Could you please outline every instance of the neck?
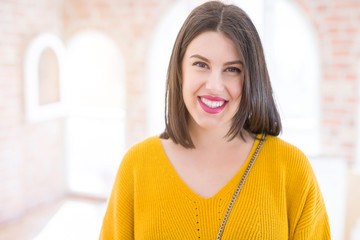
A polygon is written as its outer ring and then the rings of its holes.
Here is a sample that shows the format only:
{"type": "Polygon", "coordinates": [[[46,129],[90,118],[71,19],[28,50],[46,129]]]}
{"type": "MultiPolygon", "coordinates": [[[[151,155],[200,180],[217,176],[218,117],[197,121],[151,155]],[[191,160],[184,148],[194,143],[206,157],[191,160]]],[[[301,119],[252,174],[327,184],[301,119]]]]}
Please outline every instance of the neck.
{"type": "MultiPolygon", "coordinates": [[[[244,143],[244,140],[240,136],[236,136],[235,138],[230,141],[228,136],[226,136],[228,132],[223,129],[217,128],[211,129],[207,129],[201,128],[195,124],[189,123],[189,130],[191,138],[194,144],[196,149],[200,149],[204,150],[205,149],[212,150],[216,151],[217,150],[230,148],[238,146],[244,143]]],[[[251,134],[245,134],[245,139],[247,140],[251,138],[251,134]]]]}

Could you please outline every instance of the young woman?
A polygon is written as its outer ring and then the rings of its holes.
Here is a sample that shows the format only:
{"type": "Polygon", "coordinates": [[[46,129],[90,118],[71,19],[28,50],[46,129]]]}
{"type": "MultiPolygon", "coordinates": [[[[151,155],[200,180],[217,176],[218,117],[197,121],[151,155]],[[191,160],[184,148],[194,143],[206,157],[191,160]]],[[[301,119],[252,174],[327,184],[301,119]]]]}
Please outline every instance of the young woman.
{"type": "Polygon", "coordinates": [[[100,239],[274,239],[330,239],[328,219],[323,199],[317,182],[307,158],[300,150],[276,137],[281,130],[281,123],[274,101],[262,47],[257,31],[248,16],[238,7],[217,2],[208,2],[193,10],[185,22],[177,37],[169,64],[166,97],[166,129],[162,135],[149,138],[131,148],[123,159],[110,197],[101,232],[100,239]]]}

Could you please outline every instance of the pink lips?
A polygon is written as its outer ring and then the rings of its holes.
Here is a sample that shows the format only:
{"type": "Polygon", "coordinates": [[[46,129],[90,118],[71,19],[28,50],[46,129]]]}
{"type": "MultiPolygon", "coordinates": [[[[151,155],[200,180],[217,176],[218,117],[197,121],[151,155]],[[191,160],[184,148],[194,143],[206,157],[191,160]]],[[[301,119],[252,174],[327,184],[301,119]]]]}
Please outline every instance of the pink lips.
{"type": "Polygon", "coordinates": [[[203,95],[205,96],[200,96],[198,97],[198,101],[203,110],[208,113],[212,114],[216,114],[221,112],[225,107],[228,101],[220,97],[208,96],[210,95],[203,95]],[[212,101],[224,101],[225,103],[221,106],[215,108],[211,108],[209,107],[201,101],[201,97],[202,98],[212,101]]]}

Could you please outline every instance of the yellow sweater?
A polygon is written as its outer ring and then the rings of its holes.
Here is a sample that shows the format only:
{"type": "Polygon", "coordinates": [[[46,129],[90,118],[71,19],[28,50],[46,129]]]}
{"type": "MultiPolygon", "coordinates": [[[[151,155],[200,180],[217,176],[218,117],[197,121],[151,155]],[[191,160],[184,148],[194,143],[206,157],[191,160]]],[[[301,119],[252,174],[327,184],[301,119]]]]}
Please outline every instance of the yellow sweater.
{"type": "MultiPolygon", "coordinates": [[[[249,156],[244,165],[230,181],[216,194],[210,198],[203,198],[194,193],[179,177],[164,153],[159,137],[152,137],[132,147],[125,156],[120,166],[108,204],[100,235],[100,240],[153,239],[176,239],[193,240],[198,239],[215,240],[223,218],[232,197],[259,142],[257,139],[249,156]]],[[[248,176],[228,219],[222,239],[242,239],[246,240],[257,239],[272,239],[276,240],[289,239],[330,239],[330,232],[327,214],[320,190],[312,169],[307,158],[300,150],[276,137],[267,136],[262,148],[248,176]]]]}

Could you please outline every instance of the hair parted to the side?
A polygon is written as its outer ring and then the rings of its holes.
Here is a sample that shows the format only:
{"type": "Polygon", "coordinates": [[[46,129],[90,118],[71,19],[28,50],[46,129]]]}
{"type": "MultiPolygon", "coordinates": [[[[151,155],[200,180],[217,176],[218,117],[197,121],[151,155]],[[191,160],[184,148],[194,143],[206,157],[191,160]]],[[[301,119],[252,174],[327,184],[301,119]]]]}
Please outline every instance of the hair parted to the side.
{"type": "Polygon", "coordinates": [[[244,137],[244,131],[254,134],[264,133],[276,136],[281,132],[281,120],[274,101],[272,89],[261,42],[255,27],[246,13],[238,7],[233,5],[229,5],[216,1],[211,1],[203,4],[194,9],[187,18],[179,32],[174,45],[168,68],[167,76],[165,102],[165,119],[166,129],[160,136],[161,138],[172,139],[175,143],[180,144],[186,148],[195,148],[190,136],[187,123],[189,115],[184,102],[182,94],[182,63],[185,52],[188,46],[193,39],[200,34],[206,31],[216,31],[224,34],[233,41],[244,61],[244,73],[245,75],[240,105],[238,110],[233,119],[233,123],[226,137],[230,140],[238,136],[244,137]]]}

